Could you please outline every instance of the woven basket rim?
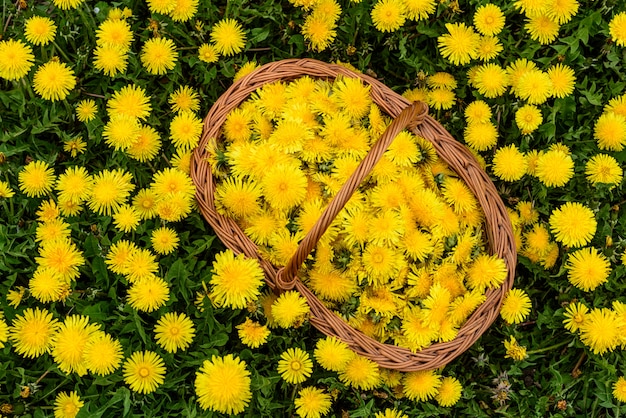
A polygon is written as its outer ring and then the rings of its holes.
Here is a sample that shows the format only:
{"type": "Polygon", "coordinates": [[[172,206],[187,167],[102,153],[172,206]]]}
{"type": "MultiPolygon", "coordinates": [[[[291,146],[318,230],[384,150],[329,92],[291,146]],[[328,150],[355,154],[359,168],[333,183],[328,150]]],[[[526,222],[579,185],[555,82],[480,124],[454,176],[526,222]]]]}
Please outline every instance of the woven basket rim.
{"type": "MultiPolygon", "coordinates": [[[[485,302],[477,308],[460,329],[455,339],[442,343],[435,343],[417,352],[412,352],[406,348],[379,342],[358,331],[329,309],[299,280],[293,281],[293,287],[306,297],[310,310],[310,322],[324,334],[335,336],[348,344],[353,351],[372,360],[382,367],[406,372],[439,368],[452,361],[468,349],[487,330],[497,317],[504,297],[513,284],[516,260],[516,245],[508,213],[493,183],[468,149],[457,141],[431,116],[425,115],[418,126],[413,126],[411,130],[431,142],[439,155],[467,184],[477,199],[485,216],[484,228],[487,234],[489,252],[504,259],[508,272],[507,278],[501,286],[487,291],[485,302]]],[[[248,98],[253,91],[267,83],[290,80],[303,76],[328,79],[340,76],[358,78],[370,87],[373,101],[394,119],[411,103],[374,78],[351,70],[341,65],[306,58],[275,61],[264,65],[233,83],[214,103],[204,119],[203,133],[191,161],[191,176],[196,187],[196,196],[201,213],[225,245],[236,253],[243,253],[247,256],[258,260],[266,275],[266,281],[272,290],[276,290],[280,268],[274,266],[260,255],[256,246],[234,220],[218,213],[214,201],[215,184],[208,161],[207,144],[220,139],[222,126],[229,112],[248,98]]]]}

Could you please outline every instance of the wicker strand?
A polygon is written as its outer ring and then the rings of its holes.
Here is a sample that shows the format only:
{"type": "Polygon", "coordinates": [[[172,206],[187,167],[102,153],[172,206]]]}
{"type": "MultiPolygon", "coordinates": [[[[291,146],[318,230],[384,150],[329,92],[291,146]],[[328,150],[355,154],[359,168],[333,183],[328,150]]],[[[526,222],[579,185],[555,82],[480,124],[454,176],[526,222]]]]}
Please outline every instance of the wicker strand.
{"type": "MultiPolygon", "coordinates": [[[[504,259],[508,269],[507,279],[499,288],[489,290],[486,294],[486,301],[475,310],[452,341],[434,344],[420,351],[414,352],[402,347],[380,343],[348,325],[346,321],[330,310],[299,280],[291,280],[295,289],[305,297],[310,307],[310,322],[324,334],[336,336],[348,344],[353,351],[374,361],[382,367],[404,371],[428,370],[443,366],[458,357],[480,338],[498,316],[501,303],[508,290],[512,287],[515,273],[516,249],[512,227],[505,207],[494,185],[468,149],[459,143],[432,117],[425,115],[418,126],[411,126],[412,131],[432,142],[438,154],[466,183],[476,197],[485,215],[485,230],[489,243],[488,248],[490,252],[504,259]]],[[[223,243],[232,250],[258,260],[266,275],[266,281],[271,288],[277,290],[286,283],[286,279],[277,279],[279,269],[261,256],[257,247],[234,220],[217,212],[214,199],[215,182],[208,160],[211,156],[208,145],[221,140],[221,128],[229,112],[248,98],[251,93],[265,84],[278,81],[288,81],[305,75],[323,79],[333,79],[340,76],[357,78],[370,87],[372,100],[392,118],[396,118],[411,103],[374,78],[354,72],[342,66],[309,59],[289,59],[266,64],[234,83],[212,106],[204,121],[204,130],[199,145],[194,151],[191,163],[191,175],[196,187],[196,195],[199,209],[223,243]]]]}

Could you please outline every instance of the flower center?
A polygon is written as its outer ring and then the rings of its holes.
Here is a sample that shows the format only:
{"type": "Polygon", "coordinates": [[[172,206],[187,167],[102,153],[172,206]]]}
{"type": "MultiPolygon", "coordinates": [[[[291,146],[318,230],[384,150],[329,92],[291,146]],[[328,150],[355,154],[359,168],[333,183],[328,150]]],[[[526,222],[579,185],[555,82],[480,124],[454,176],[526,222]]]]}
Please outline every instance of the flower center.
{"type": "Polygon", "coordinates": [[[138,373],[140,377],[145,378],[149,376],[150,374],[150,372],[148,368],[146,367],[141,367],[140,369],[139,367],[138,373]]]}
{"type": "Polygon", "coordinates": [[[301,365],[299,361],[295,360],[291,362],[290,367],[292,370],[297,371],[301,369],[301,365]]]}
{"type": "Polygon", "coordinates": [[[173,335],[178,335],[179,333],[180,332],[178,327],[171,327],[170,330],[170,334],[173,335]]]}

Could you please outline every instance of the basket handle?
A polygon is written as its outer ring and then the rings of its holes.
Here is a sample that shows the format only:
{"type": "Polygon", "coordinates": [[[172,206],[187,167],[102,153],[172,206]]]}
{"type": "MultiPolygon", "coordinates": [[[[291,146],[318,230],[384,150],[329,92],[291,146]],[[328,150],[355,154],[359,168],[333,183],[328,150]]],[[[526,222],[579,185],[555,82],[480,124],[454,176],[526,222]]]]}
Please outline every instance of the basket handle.
{"type": "Polygon", "coordinates": [[[278,271],[275,279],[277,288],[282,291],[294,289],[296,276],[299,269],[337,215],[343,208],[354,192],[373,168],[398,134],[407,127],[413,130],[424,120],[428,112],[428,106],[422,102],[414,102],[403,109],[387,128],[336,195],[332,200],[318,220],[299,245],[295,253],[286,266],[278,271]]]}

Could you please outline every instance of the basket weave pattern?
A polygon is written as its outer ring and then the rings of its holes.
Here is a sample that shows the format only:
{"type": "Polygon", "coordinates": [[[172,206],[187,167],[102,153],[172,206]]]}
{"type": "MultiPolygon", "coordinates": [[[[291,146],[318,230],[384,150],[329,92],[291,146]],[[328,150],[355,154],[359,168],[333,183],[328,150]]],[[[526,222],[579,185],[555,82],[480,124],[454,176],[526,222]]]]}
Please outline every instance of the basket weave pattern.
{"type": "Polygon", "coordinates": [[[259,260],[269,286],[276,292],[295,288],[306,298],[310,308],[310,322],[324,334],[337,337],[348,344],[353,351],[374,361],[381,367],[403,371],[429,370],[445,365],[466,351],[489,327],[497,317],[502,300],[512,285],[515,271],[516,251],[512,228],[506,209],[493,184],[466,147],[455,140],[440,124],[427,114],[427,107],[422,103],[412,104],[372,77],[354,72],[344,67],[310,59],[289,59],[264,65],[236,82],[216,101],[205,118],[203,134],[191,162],[191,175],[196,187],[196,195],[200,211],[224,244],[233,251],[259,260]],[[297,277],[297,272],[326,229],[399,132],[406,127],[430,141],[439,155],[465,182],[475,195],[484,213],[489,252],[503,258],[508,268],[507,280],[498,288],[487,290],[485,302],[477,308],[460,329],[455,339],[444,343],[437,343],[415,353],[405,348],[378,342],[350,326],[336,314],[324,306],[321,302],[297,277]],[[212,141],[221,141],[221,128],[229,113],[248,98],[250,94],[265,84],[277,81],[288,81],[306,75],[314,78],[333,79],[340,75],[359,79],[370,87],[372,100],[394,120],[331,202],[316,224],[303,240],[288,265],[282,268],[273,265],[259,255],[258,248],[234,220],[218,213],[215,207],[214,194],[216,185],[207,158],[209,154],[205,149],[212,141]]]}

